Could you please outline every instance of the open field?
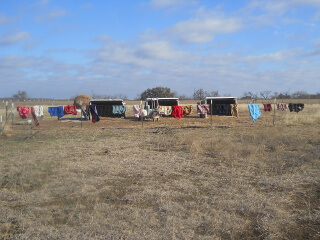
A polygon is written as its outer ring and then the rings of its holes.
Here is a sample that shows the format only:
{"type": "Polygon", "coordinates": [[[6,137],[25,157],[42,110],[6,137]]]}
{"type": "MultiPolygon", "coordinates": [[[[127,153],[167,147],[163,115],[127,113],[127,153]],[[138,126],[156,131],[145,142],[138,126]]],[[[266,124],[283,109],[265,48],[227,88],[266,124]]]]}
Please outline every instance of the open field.
{"type": "MultiPolygon", "coordinates": [[[[201,119],[196,114],[181,119],[163,118],[158,122],[146,121],[142,123],[130,117],[132,102],[128,102],[129,119],[103,118],[99,123],[83,122],[82,129],[79,122],[70,118],[60,121],[46,114],[39,128],[33,128],[17,116],[7,124],[4,134],[0,135],[0,239],[207,239],[320,239],[320,101],[310,101],[302,112],[294,113],[276,111],[275,122],[273,127],[273,113],[264,113],[254,124],[250,119],[245,102],[240,104],[240,118],[214,116],[211,126],[211,118],[201,119]]],[[[0,105],[0,114],[4,115],[3,106],[0,105]]],[[[182,101],[181,104],[196,104],[182,101]]]]}

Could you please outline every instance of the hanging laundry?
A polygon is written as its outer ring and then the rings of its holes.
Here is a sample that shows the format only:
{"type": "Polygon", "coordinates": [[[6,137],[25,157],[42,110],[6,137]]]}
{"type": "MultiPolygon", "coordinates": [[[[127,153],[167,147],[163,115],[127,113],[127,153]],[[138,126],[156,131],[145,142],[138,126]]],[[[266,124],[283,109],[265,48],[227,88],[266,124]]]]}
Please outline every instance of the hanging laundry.
{"type": "Polygon", "coordinates": [[[76,105],[67,105],[69,106],[65,106],[64,109],[64,113],[66,114],[70,114],[77,115],[76,105]]]}
{"type": "Polygon", "coordinates": [[[172,114],[172,106],[159,106],[159,114],[168,116],[172,114]]]}
{"type": "Polygon", "coordinates": [[[189,106],[183,106],[182,108],[184,117],[185,116],[190,115],[192,112],[192,107],[193,109],[192,105],[187,105],[189,106]]]}
{"type": "Polygon", "coordinates": [[[133,105],[133,110],[135,119],[136,118],[140,118],[141,116],[141,109],[139,105],[133,105]]]}
{"type": "Polygon", "coordinates": [[[18,111],[21,118],[24,119],[28,118],[29,116],[30,109],[31,108],[27,107],[18,106],[17,108],[17,112],[18,111]]]}
{"type": "Polygon", "coordinates": [[[33,105],[34,111],[34,112],[38,120],[41,120],[42,119],[44,115],[43,110],[43,106],[39,105],[35,105],[34,107],[33,105]]]}
{"type": "Polygon", "coordinates": [[[286,111],[288,110],[288,106],[287,103],[277,103],[277,110],[286,111]]]}
{"type": "Polygon", "coordinates": [[[230,104],[231,111],[231,115],[234,117],[238,118],[239,117],[238,108],[238,104],[230,104]]]}
{"type": "Polygon", "coordinates": [[[197,113],[200,114],[205,114],[210,112],[210,105],[208,104],[201,104],[203,105],[198,104],[197,107],[197,113]]]}
{"type": "Polygon", "coordinates": [[[92,122],[94,123],[100,121],[100,119],[98,115],[97,109],[95,104],[91,104],[93,105],[89,105],[90,112],[92,117],[92,122]]]}
{"type": "Polygon", "coordinates": [[[175,118],[180,119],[183,115],[183,111],[181,106],[173,106],[172,109],[173,107],[172,116],[175,118]]]}
{"type": "Polygon", "coordinates": [[[272,105],[270,104],[263,104],[264,106],[264,110],[265,112],[269,111],[269,113],[272,109],[272,105]]]}
{"type": "Polygon", "coordinates": [[[219,115],[225,115],[230,116],[231,114],[230,104],[216,104],[216,113],[219,115]]]}
{"type": "Polygon", "coordinates": [[[37,127],[41,125],[40,124],[37,117],[35,112],[34,107],[31,107],[31,113],[33,117],[35,124],[37,127]]]}
{"type": "Polygon", "coordinates": [[[124,114],[126,111],[126,106],[122,105],[112,105],[112,113],[115,114],[124,114]]]}
{"type": "Polygon", "coordinates": [[[58,118],[58,120],[65,115],[64,112],[63,106],[59,106],[57,107],[48,107],[48,111],[50,114],[50,116],[57,116],[58,118]]]}
{"type": "Polygon", "coordinates": [[[260,109],[260,108],[259,104],[249,104],[248,106],[250,115],[254,123],[258,118],[259,118],[261,114],[260,109]]]}
{"type": "Polygon", "coordinates": [[[304,104],[297,104],[289,103],[289,108],[290,112],[295,112],[299,113],[298,112],[303,110],[304,108],[304,104]]]}

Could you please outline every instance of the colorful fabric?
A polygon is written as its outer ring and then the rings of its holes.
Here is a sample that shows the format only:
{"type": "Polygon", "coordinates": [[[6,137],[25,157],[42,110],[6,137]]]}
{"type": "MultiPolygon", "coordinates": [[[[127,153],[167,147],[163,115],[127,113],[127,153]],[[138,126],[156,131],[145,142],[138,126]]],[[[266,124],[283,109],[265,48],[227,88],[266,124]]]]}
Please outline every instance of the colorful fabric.
{"type": "Polygon", "coordinates": [[[187,105],[189,106],[183,106],[182,108],[184,117],[185,116],[190,115],[192,112],[192,107],[193,109],[192,105],[187,105]]]}
{"type": "Polygon", "coordinates": [[[64,113],[66,114],[70,114],[77,115],[76,105],[70,105],[72,106],[69,105],[67,106],[65,106],[64,109],[64,113]]]}
{"type": "Polygon", "coordinates": [[[197,113],[200,114],[205,114],[210,112],[210,105],[208,104],[201,104],[203,105],[198,104],[197,107],[197,113]]]}
{"type": "Polygon", "coordinates": [[[133,105],[133,110],[135,119],[136,118],[140,118],[141,116],[141,109],[139,105],[133,105]]]}
{"type": "Polygon", "coordinates": [[[287,103],[277,103],[277,110],[286,111],[288,110],[288,106],[287,103]]]}
{"type": "Polygon", "coordinates": [[[91,104],[93,105],[89,105],[90,112],[92,117],[92,122],[95,123],[99,121],[100,121],[100,119],[98,115],[97,109],[95,104],[91,104]]]}
{"type": "Polygon", "coordinates": [[[58,118],[58,120],[66,114],[64,114],[64,110],[63,106],[60,106],[56,107],[48,107],[48,111],[50,114],[50,116],[57,116],[58,118]]]}
{"type": "Polygon", "coordinates": [[[30,108],[29,107],[25,107],[19,106],[18,105],[17,110],[19,114],[22,119],[25,119],[29,117],[30,108]]]}
{"type": "Polygon", "coordinates": [[[172,116],[175,118],[180,119],[183,115],[183,111],[181,106],[173,106],[172,109],[173,107],[172,116]]]}
{"type": "Polygon", "coordinates": [[[259,118],[261,114],[260,109],[260,108],[259,104],[249,104],[248,106],[250,115],[254,123],[258,118],[259,118]]]}
{"type": "Polygon", "coordinates": [[[263,104],[264,106],[264,110],[265,112],[269,111],[269,113],[272,109],[272,104],[263,104]]]}
{"type": "Polygon", "coordinates": [[[238,118],[239,117],[238,104],[232,104],[230,105],[231,111],[231,115],[234,117],[238,118]]]}
{"type": "Polygon", "coordinates": [[[126,106],[122,105],[112,105],[112,110],[113,108],[112,113],[115,114],[124,114],[126,111],[126,106]]]}
{"type": "Polygon", "coordinates": [[[159,106],[159,114],[168,116],[172,114],[172,106],[159,106]]]}
{"type": "Polygon", "coordinates": [[[299,113],[298,112],[303,110],[304,108],[304,104],[297,104],[289,103],[289,108],[290,112],[295,112],[299,113]]]}

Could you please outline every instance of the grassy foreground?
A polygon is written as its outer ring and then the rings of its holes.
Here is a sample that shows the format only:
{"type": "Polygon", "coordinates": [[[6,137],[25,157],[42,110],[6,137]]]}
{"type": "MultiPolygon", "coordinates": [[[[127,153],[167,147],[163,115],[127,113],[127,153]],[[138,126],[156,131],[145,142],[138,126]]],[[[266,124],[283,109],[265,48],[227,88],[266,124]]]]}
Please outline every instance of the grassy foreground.
{"type": "Polygon", "coordinates": [[[69,128],[54,128],[40,131],[35,134],[25,131],[10,137],[0,136],[0,239],[266,239],[320,239],[320,141],[318,111],[313,116],[300,114],[293,117],[283,117],[282,122],[273,126],[265,124],[256,125],[247,123],[235,125],[221,124],[208,125],[198,124],[176,126],[166,125],[147,125],[143,127],[113,127],[89,129],[69,128]]]}

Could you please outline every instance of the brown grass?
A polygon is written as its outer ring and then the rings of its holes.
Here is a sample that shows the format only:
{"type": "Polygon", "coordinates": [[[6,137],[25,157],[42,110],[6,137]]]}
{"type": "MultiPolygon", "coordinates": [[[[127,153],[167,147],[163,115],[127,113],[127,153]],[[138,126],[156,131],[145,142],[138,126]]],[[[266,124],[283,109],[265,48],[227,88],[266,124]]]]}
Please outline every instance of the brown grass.
{"type": "Polygon", "coordinates": [[[39,130],[32,130],[28,125],[13,125],[14,136],[0,135],[0,239],[289,239],[320,239],[320,155],[319,113],[316,105],[297,114],[285,113],[276,115],[276,125],[272,127],[272,115],[266,112],[256,123],[252,123],[244,108],[239,119],[227,117],[214,117],[214,124],[210,126],[210,119],[186,118],[180,120],[163,118],[157,123],[146,121],[143,126],[132,119],[106,119],[96,124],[85,122],[82,130],[77,123],[59,122],[54,118],[44,120],[39,130]]]}

